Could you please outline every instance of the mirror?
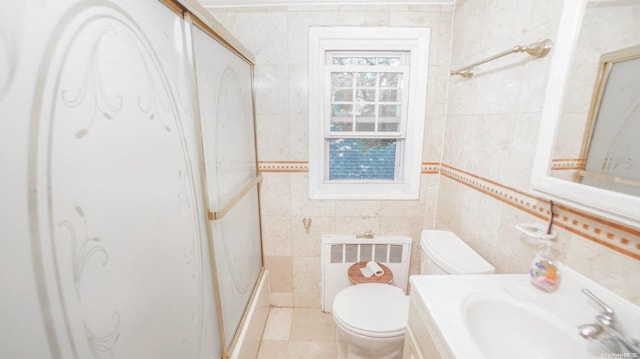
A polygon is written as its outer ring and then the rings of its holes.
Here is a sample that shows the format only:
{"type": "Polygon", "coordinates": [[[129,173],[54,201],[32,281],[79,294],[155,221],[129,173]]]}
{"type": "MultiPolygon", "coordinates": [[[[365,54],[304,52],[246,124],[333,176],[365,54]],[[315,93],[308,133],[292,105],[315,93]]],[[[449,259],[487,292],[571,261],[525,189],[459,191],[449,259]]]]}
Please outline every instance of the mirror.
{"type": "Polygon", "coordinates": [[[640,228],[640,128],[640,26],[640,2],[633,0],[601,0],[597,1],[565,1],[550,72],[531,186],[533,192],[611,220],[640,228]]]}
{"type": "Polygon", "coordinates": [[[586,5],[569,72],[567,88],[558,125],[550,175],[559,178],[628,194],[640,195],[640,141],[636,141],[640,128],[640,32],[638,25],[640,18],[640,2],[617,0],[602,2],[589,1],[586,5]]]}
{"type": "MultiPolygon", "coordinates": [[[[640,46],[638,45],[602,54],[593,98],[587,122],[581,153],[577,160],[584,164],[577,168],[570,180],[589,185],[638,196],[640,192],[640,142],[638,138],[640,131],[640,46]]],[[[553,165],[550,172],[553,176],[557,171],[553,165]]],[[[556,153],[553,160],[560,158],[556,153]]],[[[556,144],[556,150],[560,147],[556,144]]]]}

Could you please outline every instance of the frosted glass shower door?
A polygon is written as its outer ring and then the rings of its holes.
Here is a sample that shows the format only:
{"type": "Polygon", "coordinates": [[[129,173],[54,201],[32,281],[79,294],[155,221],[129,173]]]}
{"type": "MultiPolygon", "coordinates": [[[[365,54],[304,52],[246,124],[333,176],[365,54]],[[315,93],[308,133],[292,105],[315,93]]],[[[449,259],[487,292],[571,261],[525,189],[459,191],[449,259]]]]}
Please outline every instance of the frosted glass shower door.
{"type": "Polygon", "coordinates": [[[250,186],[257,176],[251,82],[251,66],[194,25],[193,30],[194,52],[205,161],[209,205],[212,212],[229,209],[222,218],[212,221],[214,251],[219,284],[226,346],[230,345],[236,332],[262,267],[257,185],[250,186]],[[243,196],[239,197],[245,188],[250,188],[243,196]]]}
{"type": "MultiPolygon", "coordinates": [[[[15,17],[15,30],[2,33],[0,44],[0,149],[3,172],[1,177],[0,256],[2,267],[0,276],[1,358],[217,358],[222,354],[207,245],[207,227],[200,170],[196,121],[194,115],[192,85],[187,63],[185,21],[160,1],[85,1],[61,0],[28,2],[21,11],[0,11],[0,23],[15,17]],[[4,82],[5,65],[11,65],[12,82],[4,82]],[[23,53],[15,53],[13,43],[21,46],[23,53]],[[4,61],[7,49],[11,62],[4,61]]],[[[0,9],[5,10],[13,2],[5,1],[0,9]]]]}

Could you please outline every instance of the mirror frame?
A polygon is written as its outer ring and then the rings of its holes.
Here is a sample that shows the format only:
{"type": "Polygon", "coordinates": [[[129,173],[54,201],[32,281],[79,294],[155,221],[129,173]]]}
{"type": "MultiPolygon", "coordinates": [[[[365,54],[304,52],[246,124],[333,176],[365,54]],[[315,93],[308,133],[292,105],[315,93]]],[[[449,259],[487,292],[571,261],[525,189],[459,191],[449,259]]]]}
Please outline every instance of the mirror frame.
{"type": "Polygon", "coordinates": [[[574,51],[578,38],[587,0],[578,1],[574,0],[565,0],[563,6],[549,74],[532,173],[530,188],[531,192],[544,198],[550,199],[593,215],[636,228],[640,228],[640,197],[589,186],[549,176],[549,171],[555,145],[557,124],[561,116],[563,101],[574,51]]]}

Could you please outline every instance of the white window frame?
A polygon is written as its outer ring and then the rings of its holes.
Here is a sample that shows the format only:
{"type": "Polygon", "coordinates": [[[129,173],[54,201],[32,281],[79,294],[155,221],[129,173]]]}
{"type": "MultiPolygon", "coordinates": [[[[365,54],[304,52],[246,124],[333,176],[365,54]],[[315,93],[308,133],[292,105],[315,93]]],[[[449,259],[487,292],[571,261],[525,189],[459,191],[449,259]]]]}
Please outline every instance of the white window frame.
{"type": "Polygon", "coordinates": [[[311,199],[392,199],[407,200],[419,198],[426,101],[430,32],[430,28],[386,27],[311,27],[309,34],[309,193],[311,199]],[[407,104],[406,124],[401,129],[405,137],[397,181],[326,181],[328,168],[328,155],[325,149],[325,138],[327,133],[330,86],[326,74],[325,63],[326,53],[331,51],[378,52],[399,51],[408,53],[408,65],[410,69],[410,77],[408,83],[408,97],[403,99],[407,104]]]}

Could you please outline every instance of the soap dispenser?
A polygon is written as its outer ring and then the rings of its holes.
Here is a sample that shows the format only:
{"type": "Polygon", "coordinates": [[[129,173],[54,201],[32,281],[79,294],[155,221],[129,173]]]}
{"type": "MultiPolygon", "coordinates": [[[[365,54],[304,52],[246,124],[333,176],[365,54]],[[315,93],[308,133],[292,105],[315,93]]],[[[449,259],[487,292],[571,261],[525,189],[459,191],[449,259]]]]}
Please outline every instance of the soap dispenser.
{"type": "Polygon", "coordinates": [[[554,239],[556,238],[556,232],[552,230],[555,213],[553,201],[550,202],[551,208],[550,213],[551,215],[547,227],[537,223],[517,224],[516,228],[523,233],[539,242],[543,243],[544,247],[535,257],[531,264],[529,272],[531,277],[531,282],[533,286],[546,292],[552,292],[556,290],[560,283],[560,272],[558,268],[558,264],[554,257],[552,249],[554,239]]]}
{"type": "Polygon", "coordinates": [[[545,244],[545,248],[537,254],[532,263],[530,269],[531,283],[536,287],[547,292],[553,292],[558,288],[560,281],[560,273],[553,256],[551,240],[544,240],[545,244]]]}

